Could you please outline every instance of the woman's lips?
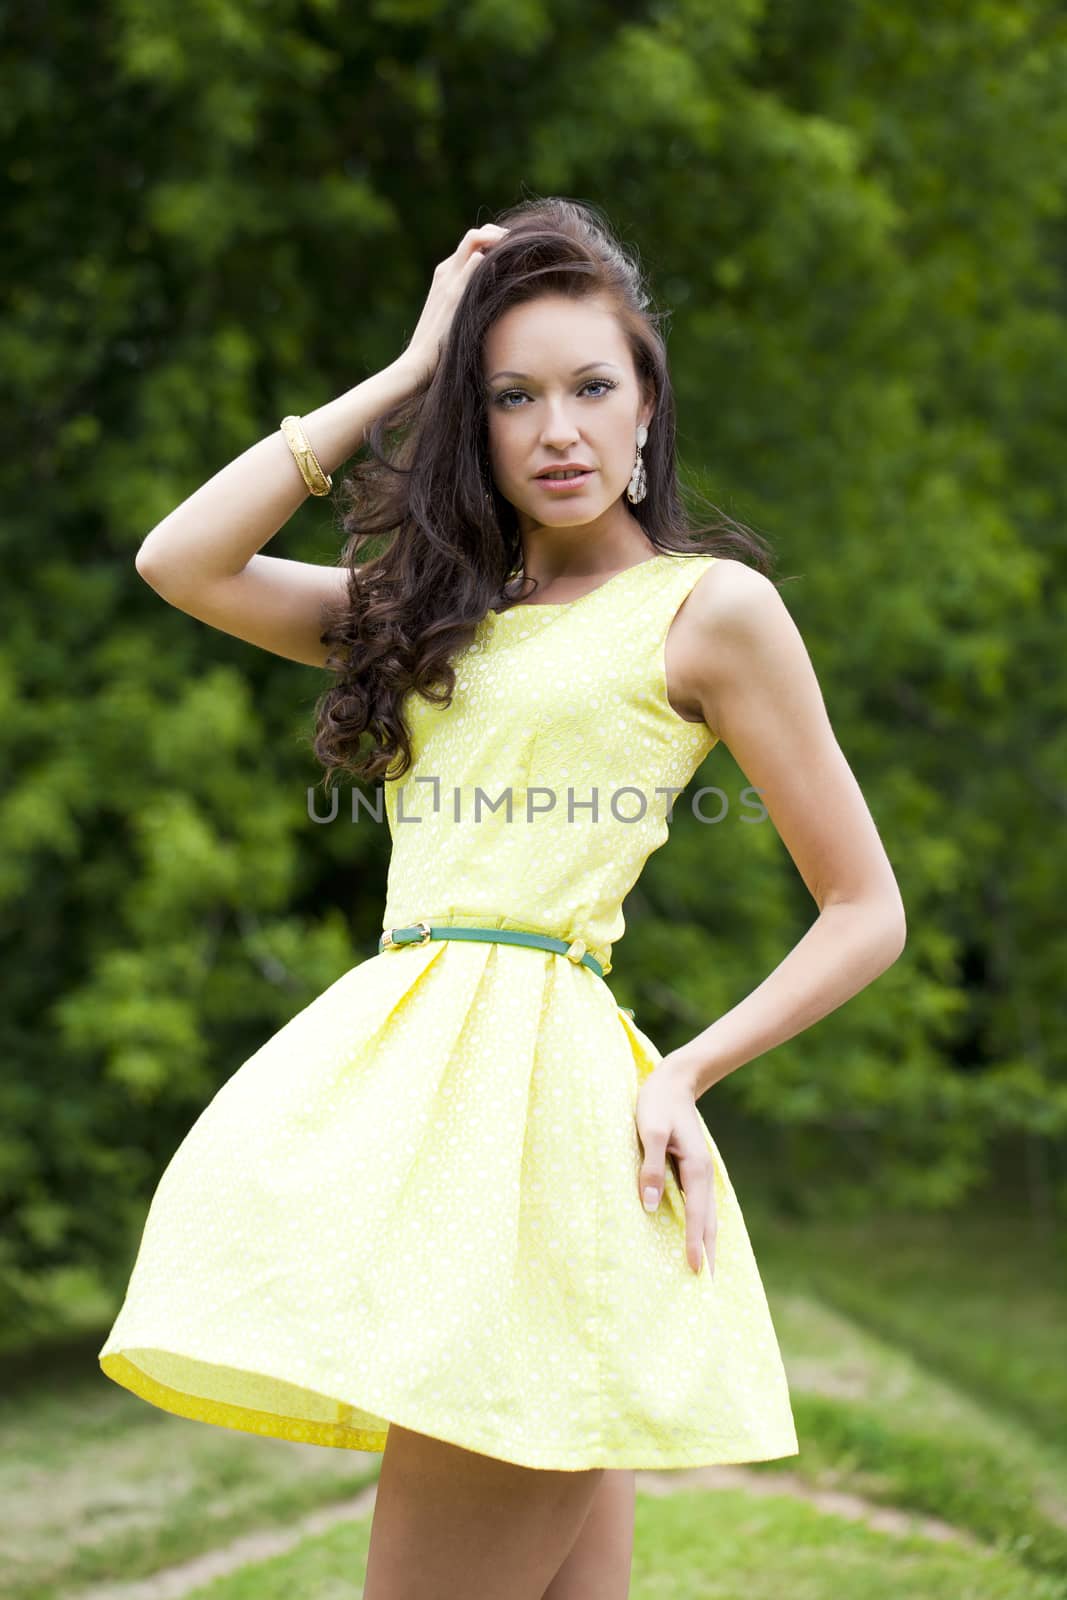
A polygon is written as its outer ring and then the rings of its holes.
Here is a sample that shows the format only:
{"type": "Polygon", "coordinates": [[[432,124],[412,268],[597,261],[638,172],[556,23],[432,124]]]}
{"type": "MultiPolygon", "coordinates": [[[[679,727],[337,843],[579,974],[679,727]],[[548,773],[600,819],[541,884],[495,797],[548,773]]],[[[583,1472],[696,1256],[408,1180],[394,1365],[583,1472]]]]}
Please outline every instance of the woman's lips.
{"type": "Polygon", "coordinates": [[[550,476],[540,476],[533,481],[555,492],[582,487],[593,475],[592,469],[577,475],[561,479],[555,479],[550,476]]]}

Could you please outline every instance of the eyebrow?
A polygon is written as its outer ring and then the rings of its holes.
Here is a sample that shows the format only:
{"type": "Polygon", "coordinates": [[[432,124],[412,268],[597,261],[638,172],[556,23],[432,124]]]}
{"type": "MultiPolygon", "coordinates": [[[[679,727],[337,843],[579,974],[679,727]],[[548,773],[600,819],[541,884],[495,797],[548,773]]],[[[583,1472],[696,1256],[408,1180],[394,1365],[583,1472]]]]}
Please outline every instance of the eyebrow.
{"type": "MultiPolygon", "coordinates": [[[[617,370],[622,370],[616,363],[605,360],[596,360],[584,364],[574,369],[571,376],[576,376],[594,367],[613,367],[617,370]]],[[[506,377],[529,380],[530,375],[522,372],[507,370],[503,370],[492,374],[488,381],[492,382],[499,378],[506,377]]]]}

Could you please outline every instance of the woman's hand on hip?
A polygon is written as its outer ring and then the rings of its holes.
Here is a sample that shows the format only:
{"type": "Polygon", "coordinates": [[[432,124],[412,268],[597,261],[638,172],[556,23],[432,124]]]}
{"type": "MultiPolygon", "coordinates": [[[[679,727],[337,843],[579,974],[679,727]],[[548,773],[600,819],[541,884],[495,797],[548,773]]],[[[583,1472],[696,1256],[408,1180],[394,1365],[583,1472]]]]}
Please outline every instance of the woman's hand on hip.
{"type": "Polygon", "coordinates": [[[679,1075],[671,1076],[669,1054],[643,1082],[636,1101],[635,1119],[644,1155],[639,1175],[639,1192],[646,1210],[655,1211],[663,1195],[666,1158],[671,1158],[686,1205],[686,1254],[691,1270],[699,1273],[705,1248],[710,1272],[714,1275],[717,1224],[713,1157],[706,1141],[705,1129],[692,1093],[679,1075]]]}

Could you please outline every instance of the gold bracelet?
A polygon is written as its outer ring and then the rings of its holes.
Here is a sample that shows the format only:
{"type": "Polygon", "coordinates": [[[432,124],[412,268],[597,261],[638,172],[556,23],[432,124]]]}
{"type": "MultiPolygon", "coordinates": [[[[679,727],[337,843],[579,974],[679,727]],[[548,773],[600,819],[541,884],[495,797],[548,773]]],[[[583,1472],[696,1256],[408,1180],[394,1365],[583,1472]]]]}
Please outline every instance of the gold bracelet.
{"type": "Polygon", "coordinates": [[[307,437],[300,416],[291,415],[282,419],[280,426],[307,487],[312,495],[326,496],[332,487],[332,477],[324,473],[307,437]]]}

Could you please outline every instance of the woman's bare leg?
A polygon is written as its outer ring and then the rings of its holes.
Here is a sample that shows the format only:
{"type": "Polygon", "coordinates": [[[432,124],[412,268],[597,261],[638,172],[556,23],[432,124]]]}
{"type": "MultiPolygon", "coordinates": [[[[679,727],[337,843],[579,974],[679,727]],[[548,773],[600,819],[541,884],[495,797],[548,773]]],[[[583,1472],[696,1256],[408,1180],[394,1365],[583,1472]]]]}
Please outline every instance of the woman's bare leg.
{"type": "Polygon", "coordinates": [[[363,1600],[471,1600],[539,1600],[563,1563],[581,1527],[606,1469],[566,1471],[532,1469],[473,1452],[395,1425],[390,1426],[380,1471],[369,1545],[363,1600]]]}
{"type": "Polygon", "coordinates": [[[605,1472],[580,1531],[562,1565],[544,1592],[543,1600],[629,1600],[634,1531],[635,1499],[635,1473],[633,1469],[612,1469],[605,1472]]]}

